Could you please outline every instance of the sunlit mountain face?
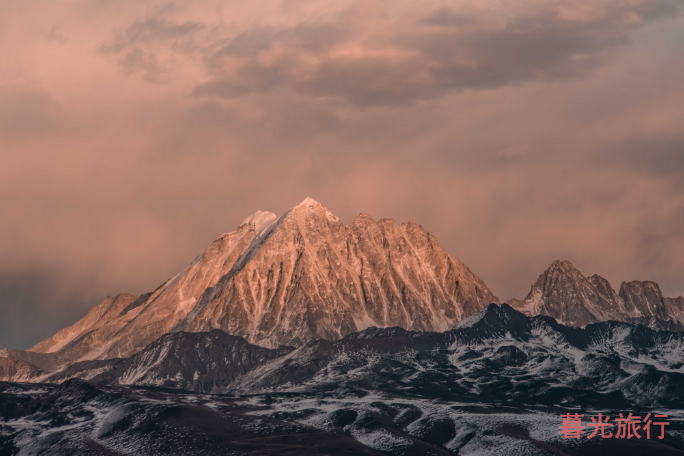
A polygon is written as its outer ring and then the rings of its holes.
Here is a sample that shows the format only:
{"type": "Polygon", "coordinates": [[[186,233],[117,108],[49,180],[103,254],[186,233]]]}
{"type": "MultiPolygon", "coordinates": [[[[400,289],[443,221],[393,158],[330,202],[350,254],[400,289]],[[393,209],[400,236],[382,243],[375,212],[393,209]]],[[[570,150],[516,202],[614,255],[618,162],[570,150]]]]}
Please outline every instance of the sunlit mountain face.
{"type": "Polygon", "coordinates": [[[55,455],[580,455],[684,455],[684,254],[684,58],[684,3],[680,0],[310,0],[192,1],[1,0],[0,5],[0,456],[55,455]]]}

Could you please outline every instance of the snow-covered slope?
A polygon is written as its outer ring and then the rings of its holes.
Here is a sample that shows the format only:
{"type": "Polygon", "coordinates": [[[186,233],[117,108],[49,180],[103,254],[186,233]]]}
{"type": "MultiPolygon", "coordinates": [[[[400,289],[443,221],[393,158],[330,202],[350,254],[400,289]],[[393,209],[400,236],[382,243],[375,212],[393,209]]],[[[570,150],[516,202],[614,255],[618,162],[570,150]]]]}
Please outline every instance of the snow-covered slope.
{"type": "Polygon", "coordinates": [[[643,406],[673,408],[684,408],[684,333],[655,332],[643,326],[614,322],[592,324],[582,329],[560,325],[547,316],[528,317],[505,305],[491,305],[455,329],[442,333],[421,333],[402,330],[365,330],[334,342],[314,341],[284,356],[268,362],[235,380],[226,390],[244,393],[330,391],[335,390],[376,389],[393,394],[460,402],[485,402],[495,404],[601,407],[607,408],[643,406]]]}
{"type": "Polygon", "coordinates": [[[348,227],[321,204],[308,198],[279,217],[261,210],[247,218],[235,231],[222,235],[189,266],[154,291],[136,298],[126,294],[107,299],[92,309],[83,319],[30,349],[32,353],[53,354],[64,362],[130,357],[164,334],[180,331],[198,332],[220,329],[264,347],[274,348],[283,345],[300,345],[317,338],[338,339],[350,333],[372,326],[397,326],[420,331],[443,331],[497,299],[480,279],[461,263],[443,250],[436,239],[412,221],[399,226],[393,220],[385,219],[376,222],[368,215],[358,215],[348,227]]]}
{"type": "MultiPolygon", "coordinates": [[[[459,324],[457,328],[442,333],[409,331],[401,328],[368,328],[336,341],[314,340],[298,348],[266,349],[218,330],[202,333],[174,333],[165,335],[128,360],[121,361],[107,371],[91,378],[100,385],[134,385],[165,386],[203,392],[228,392],[241,394],[347,392],[360,389],[380,391],[389,394],[442,401],[502,403],[524,406],[645,407],[684,408],[684,333],[652,330],[643,326],[611,321],[591,324],[582,329],[565,326],[546,316],[528,317],[506,305],[492,304],[459,324]]],[[[83,371],[77,369],[79,377],[83,378],[83,371]]]]}
{"type": "MultiPolygon", "coordinates": [[[[651,330],[647,327],[612,321],[590,324],[582,329],[561,325],[548,316],[528,317],[506,305],[491,305],[443,333],[410,331],[400,328],[367,328],[336,341],[314,340],[298,348],[267,349],[217,330],[197,333],[168,333],[127,360],[81,361],[60,372],[59,382],[71,374],[91,381],[68,380],[59,386],[0,383],[0,449],[11,448],[9,454],[91,454],[92,447],[104,454],[306,454],[370,454],[497,454],[524,455],[679,454],[667,448],[680,448],[684,442],[681,423],[684,406],[684,333],[651,330]],[[603,440],[597,448],[594,440],[567,441],[559,435],[560,415],[568,412],[615,417],[628,411],[668,415],[666,438],[603,440]],[[217,395],[191,394],[187,391],[225,393],[217,395]],[[337,445],[320,446],[337,438],[337,445]],[[290,435],[293,447],[284,446],[290,435]],[[100,375],[87,375],[88,367],[100,375]],[[346,441],[346,452],[339,446],[346,441]]],[[[26,380],[32,366],[12,366],[15,378],[26,380]]]]}
{"type": "Polygon", "coordinates": [[[684,408],[684,333],[653,330],[644,326],[612,321],[590,324],[583,328],[565,326],[546,316],[529,317],[506,305],[491,304],[446,332],[418,332],[398,328],[367,328],[336,341],[314,340],[298,348],[286,347],[270,349],[251,344],[241,337],[229,335],[220,330],[193,333],[179,332],[166,334],[129,359],[79,362],[49,375],[29,363],[0,364],[13,380],[60,382],[72,377],[88,379],[99,385],[135,385],[162,386],[202,392],[227,392],[243,394],[339,392],[369,389],[395,395],[448,401],[502,403],[524,406],[645,407],[684,408]]]}

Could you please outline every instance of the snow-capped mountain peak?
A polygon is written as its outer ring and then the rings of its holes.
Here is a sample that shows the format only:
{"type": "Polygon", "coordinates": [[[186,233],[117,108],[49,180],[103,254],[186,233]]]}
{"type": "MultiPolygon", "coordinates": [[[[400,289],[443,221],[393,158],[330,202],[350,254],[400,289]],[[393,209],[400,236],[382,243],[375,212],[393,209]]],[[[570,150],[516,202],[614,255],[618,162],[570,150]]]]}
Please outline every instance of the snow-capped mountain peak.
{"type": "MultiPolygon", "coordinates": [[[[313,339],[336,340],[363,328],[397,326],[416,331],[443,331],[497,299],[480,279],[461,263],[443,250],[437,240],[415,222],[400,225],[386,218],[376,223],[369,215],[360,215],[347,227],[320,202],[307,198],[279,217],[270,212],[258,211],[246,218],[236,230],[220,236],[189,266],[152,292],[136,298],[131,296],[120,302],[105,322],[95,325],[90,317],[81,321],[55,343],[39,343],[32,349],[43,354],[57,346],[56,354],[66,361],[129,357],[166,333],[182,331],[198,332],[219,329],[267,348],[275,348],[281,345],[301,345],[313,339]]],[[[99,306],[112,307],[108,302],[99,306]]]]}

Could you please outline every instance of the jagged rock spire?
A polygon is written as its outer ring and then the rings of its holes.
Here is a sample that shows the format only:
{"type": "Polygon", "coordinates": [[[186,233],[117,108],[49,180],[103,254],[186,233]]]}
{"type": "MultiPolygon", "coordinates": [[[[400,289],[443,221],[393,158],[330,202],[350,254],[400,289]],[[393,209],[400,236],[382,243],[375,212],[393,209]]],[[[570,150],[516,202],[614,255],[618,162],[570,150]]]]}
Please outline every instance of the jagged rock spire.
{"type": "Polygon", "coordinates": [[[557,260],[536,280],[524,301],[513,299],[508,302],[512,307],[528,315],[549,315],[560,323],[572,326],[583,326],[594,322],[611,320],[629,322],[651,323],[647,319],[653,318],[666,322],[671,319],[674,323],[684,323],[684,298],[673,299],[663,297],[657,284],[650,282],[624,282],[618,295],[606,279],[596,274],[587,278],[568,261],[557,260]]]}

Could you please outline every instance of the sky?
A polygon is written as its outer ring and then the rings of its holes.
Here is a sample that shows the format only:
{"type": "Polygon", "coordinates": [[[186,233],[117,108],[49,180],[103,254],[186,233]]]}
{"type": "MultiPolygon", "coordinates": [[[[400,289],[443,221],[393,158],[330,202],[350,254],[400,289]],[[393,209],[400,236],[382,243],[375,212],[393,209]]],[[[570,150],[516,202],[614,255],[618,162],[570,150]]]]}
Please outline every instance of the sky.
{"type": "Polygon", "coordinates": [[[132,0],[3,0],[0,4],[0,347],[27,348],[78,319],[109,294],[149,292],[188,264],[221,234],[235,229],[244,218],[259,209],[280,214],[308,196],[318,200],[348,224],[359,213],[420,223],[504,300],[524,297],[537,277],[556,259],[568,259],[586,275],[601,274],[617,289],[624,280],[658,281],[666,297],[684,295],[684,4],[679,0],[335,0],[278,0],[167,2],[132,0]]]}

